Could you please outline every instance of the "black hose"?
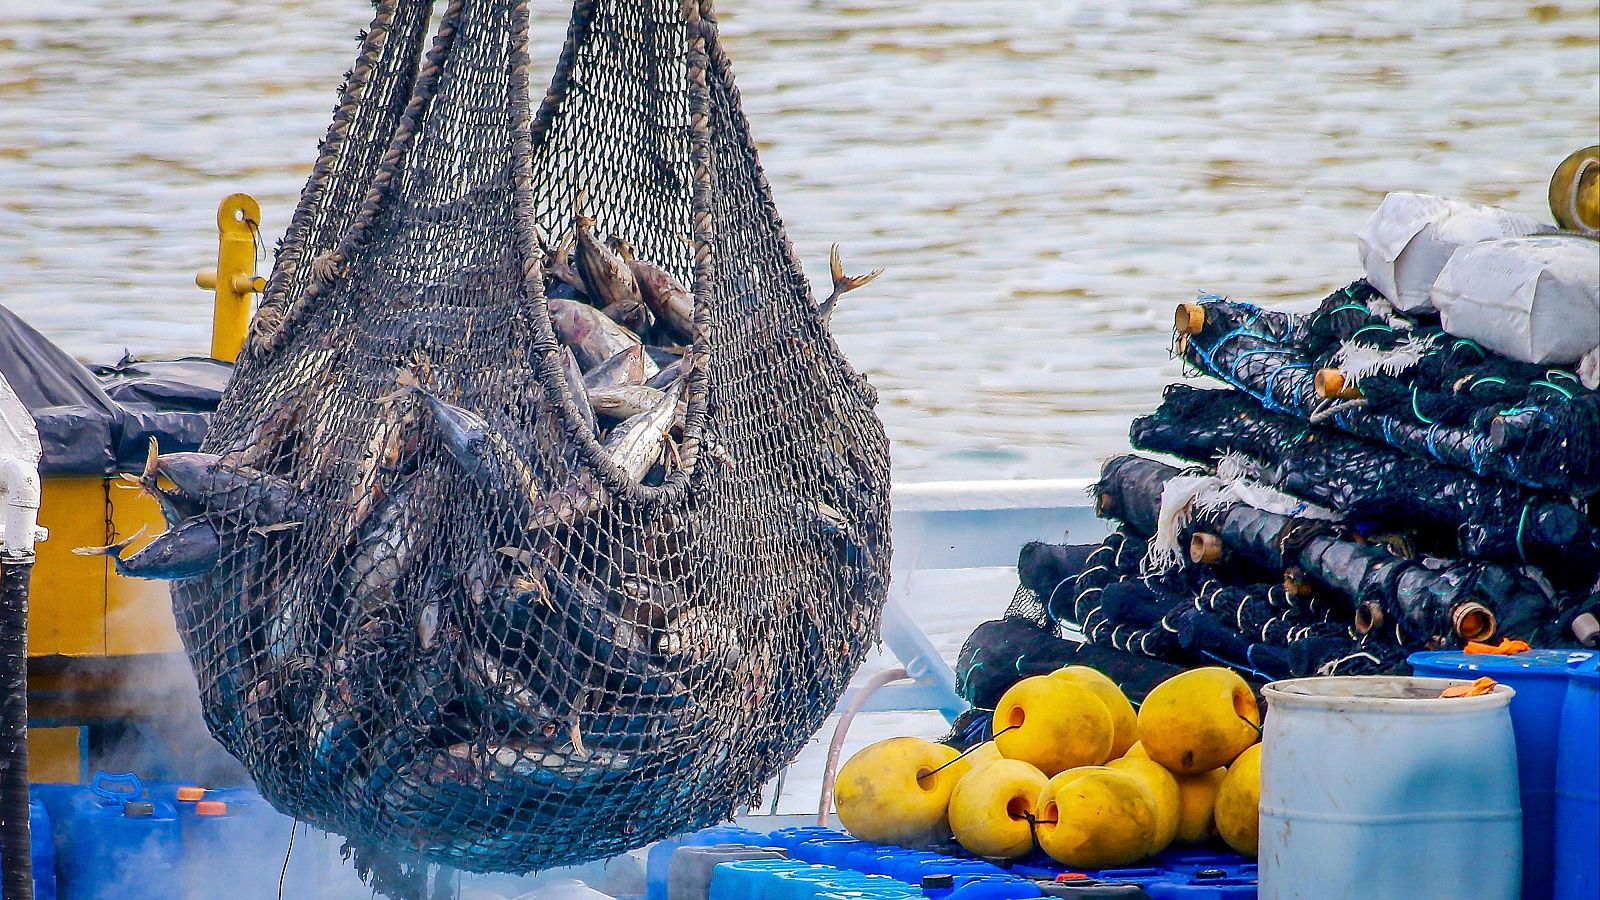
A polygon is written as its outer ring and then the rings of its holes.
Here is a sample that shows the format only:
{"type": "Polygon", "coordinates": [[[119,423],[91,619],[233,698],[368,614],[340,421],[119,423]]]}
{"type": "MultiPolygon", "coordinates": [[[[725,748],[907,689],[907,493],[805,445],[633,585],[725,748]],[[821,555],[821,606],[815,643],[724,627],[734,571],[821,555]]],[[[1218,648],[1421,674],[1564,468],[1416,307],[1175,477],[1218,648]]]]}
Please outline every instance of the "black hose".
{"type": "Polygon", "coordinates": [[[2,900],[33,900],[29,811],[29,778],[27,732],[27,619],[29,586],[34,557],[29,553],[0,553],[0,872],[4,872],[0,888],[2,900]]]}

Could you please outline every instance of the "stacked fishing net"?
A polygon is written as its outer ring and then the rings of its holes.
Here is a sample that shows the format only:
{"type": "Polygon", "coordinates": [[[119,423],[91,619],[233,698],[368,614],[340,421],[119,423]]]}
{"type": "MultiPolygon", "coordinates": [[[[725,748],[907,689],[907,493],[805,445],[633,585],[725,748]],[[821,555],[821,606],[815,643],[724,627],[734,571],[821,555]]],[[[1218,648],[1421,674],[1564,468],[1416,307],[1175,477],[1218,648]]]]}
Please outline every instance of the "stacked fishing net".
{"type": "Polygon", "coordinates": [[[143,483],[161,497],[172,528],[141,566],[144,574],[175,579],[174,608],[211,728],[280,810],[347,836],[387,892],[421,894],[430,862],[472,870],[525,871],[601,857],[721,819],[750,801],[826,717],[875,635],[888,574],[888,455],[871,388],[839,355],[775,214],[708,4],[631,0],[577,2],[552,84],[536,112],[529,107],[526,0],[445,3],[425,53],[432,2],[383,0],[347,82],[235,374],[202,451],[155,459],[143,483]]]}
{"type": "Polygon", "coordinates": [[[1097,512],[1117,526],[1099,545],[1025,549],[1022,590],[1012,612],[1041,624],[1071,625],[1091,644],[1182,664],[1220,661],[1260,680],[1318,674],[1354,674],[1400,670],[1412,650],[1512,638],[1547,647],[1595,641],[1600,601],[1600,529],[1594,514],[1600,486],[1600,395],[1569,368],[1523,364],[1441,331],[1436,320],[1400,315],[1364,280],[1328,295],[1309,315],[1278,312],[1210,296],[1178,308],[1177,350],[1192,367],[1232,386],[1222,390],[1171,385],[1157,411],[1132,423],[1133,447],[1178,458],[1182,467],[1130,454],[1108,461],[1094,490],[1097,512]],[[1029,554],[1056,559],[1046,578],[1030,577],[1029,554]]]}

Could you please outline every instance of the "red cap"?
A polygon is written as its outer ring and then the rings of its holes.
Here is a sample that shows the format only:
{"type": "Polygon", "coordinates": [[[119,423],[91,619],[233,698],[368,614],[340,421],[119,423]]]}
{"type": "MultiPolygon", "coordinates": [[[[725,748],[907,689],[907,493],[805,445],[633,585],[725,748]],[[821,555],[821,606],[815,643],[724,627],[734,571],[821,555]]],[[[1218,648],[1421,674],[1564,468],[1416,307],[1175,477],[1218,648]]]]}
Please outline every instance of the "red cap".
{"type": "Polygon", "coordinates": [[[200,816],[223,816],[228,814],[228,808],[226,802],[222,801],[201,801],[196,803],[195,809],[195,813],[200,816]]]}
{"type": "Polygon", "coordinates": [[[1089,876],[1085,873],[1073,872],[1062,873],[1057,875],[1055,880],[1058,882],[1066,882],[1084,880],[1088,880],[1089,876]]]}

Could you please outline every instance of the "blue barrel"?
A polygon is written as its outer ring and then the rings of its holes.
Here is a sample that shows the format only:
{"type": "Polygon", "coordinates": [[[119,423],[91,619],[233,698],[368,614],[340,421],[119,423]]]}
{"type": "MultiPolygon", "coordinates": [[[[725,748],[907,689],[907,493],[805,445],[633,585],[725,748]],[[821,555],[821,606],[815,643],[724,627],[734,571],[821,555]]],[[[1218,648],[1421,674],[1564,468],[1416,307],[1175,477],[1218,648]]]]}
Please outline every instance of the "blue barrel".
{"type": "Polygon", "coordinates": [[[174,806],[184,839],[184,880],[190,897],[214,896],[225,886],[240,898],[277,897],[281,875],[284,896],[315,896],[322,888],[319,842],[308,840],[296,843],[285,870],[285,853],[290,851],[294,820],[277,812],[252,788],[197,789],[168,783],[151,787],[153,797],[174,806]],[[226,871],[218,871],[217,860],[228,860],[226,871]]]}
{"type": "Polygon", "coordinates": [[[1559,650],[1533,650],[1509,656],[1445,651],[1413,653],[1408,659],[1416,675],[1459,679],[1486,676],[1515,690],[1510,709],[1517,754],[1523,822],[1523,897],[1534,898],[1551,896],[1555,854],[1556,766],[1563,705],[1569,683],[1569,663],[1575,652],[1559,650]]]}
{"type": "Polygon", "coordinates": [[[1554,896],[1557,900],[1592,900],[1600,895],[1600,792],[1600,653],[1591,653],[1570,667],[1568,688],[1561,712],[1562,722],[1556,769],[1554,896]]]}
{"type": "Polygon", "coordinates": [[[57,896],[65,900],[164,900],[181,895],[182,834],[175,810],[169,802],[150,798],[142,781],[132,774],[117,775],[97,772],[89,785],[40,785],[36,794],[49,813],[57,858],[57,896]]]}
{"type": "Polygon", "coordinates": [[[33,894],[34,900],[57,900],[56,852],[50,817],[46,806],[39,799],[30,799],[29,814],[30,842],[34,889],[33,894]]]}

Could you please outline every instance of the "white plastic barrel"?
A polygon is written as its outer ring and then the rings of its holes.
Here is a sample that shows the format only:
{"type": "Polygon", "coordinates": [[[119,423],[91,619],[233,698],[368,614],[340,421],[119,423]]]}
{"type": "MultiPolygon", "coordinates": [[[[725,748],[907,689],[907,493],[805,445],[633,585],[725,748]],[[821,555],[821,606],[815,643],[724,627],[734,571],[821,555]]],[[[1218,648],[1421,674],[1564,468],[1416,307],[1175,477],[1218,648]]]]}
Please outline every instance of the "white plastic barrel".
{"type": "Polygon", "coordinates": [[[1299,678],[1267,684],[1260,799],[1260,895],[1268,899],[1354,900],[1516,900],[1521,882],[1521,819],[1516,754],[1508,705],[1514,692],[1503,684],[1481,696],[1439,699],[1440,691],[1459,680],[1392,676],[1299,678]]]}

